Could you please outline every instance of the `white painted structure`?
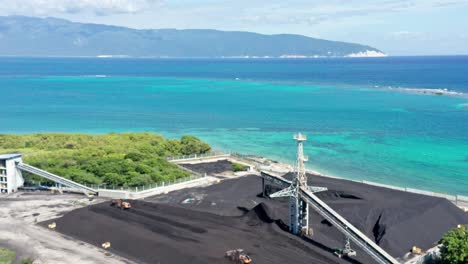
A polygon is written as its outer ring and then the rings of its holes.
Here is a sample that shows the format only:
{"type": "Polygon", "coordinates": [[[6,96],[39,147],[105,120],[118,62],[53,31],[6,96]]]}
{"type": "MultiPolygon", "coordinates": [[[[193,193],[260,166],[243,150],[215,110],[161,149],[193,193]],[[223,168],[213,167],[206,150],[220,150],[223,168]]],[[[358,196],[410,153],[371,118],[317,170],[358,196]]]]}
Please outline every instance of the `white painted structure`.
{"type": "Polygon", "coordinates": [[[308,138],[303,134],[299,133],[294,135],[294,139],[297,143],[297,156],[295,170],[295,176],[292,181],[290,186],[284,189],[270,195],[271,198],[285,197],[289,197],[290,221],[289,220],[290,228],[290,232],[297,235],[303,234],[305,235],[309,235],[309,206],[306,200],[302,198],[300,192],[302,188],[313,193],[327,191],[326,187],[307,186],[307,179],[304,162],[308,161],[308,157],[304,155],[303,148],[303,144],[308,138]]]}
{"type": "Polygon", "coordinates": [[[18,153],[10,153],[6,154],[0,154],[0,193],[4,194],[16,192],[20,186],[21,188],[24,184],[24,179],[20,170],[16,168],[16,164],[22,162],[22,155],[18,153]]]}

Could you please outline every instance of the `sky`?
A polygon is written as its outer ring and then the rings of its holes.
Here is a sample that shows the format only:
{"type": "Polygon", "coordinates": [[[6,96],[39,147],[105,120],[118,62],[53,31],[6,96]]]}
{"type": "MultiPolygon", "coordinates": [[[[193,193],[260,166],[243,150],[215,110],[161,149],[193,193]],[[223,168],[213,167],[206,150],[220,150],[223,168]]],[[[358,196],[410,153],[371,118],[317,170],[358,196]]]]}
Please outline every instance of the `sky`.
{"type": "Polygon", "coordinates": [[[236,31],[249,31],[267,34],[290,33],[325,39],[359,43],[375,47],[390,55],[445,55],[468,54],[468,0],[261,0],[107,0],[0,0],[0,15],[21,15],[41,17],[56,17],[78,22],[117,25],[140,29],[159,28],[173,28],[182,29],[197,28],[236,31]]]}

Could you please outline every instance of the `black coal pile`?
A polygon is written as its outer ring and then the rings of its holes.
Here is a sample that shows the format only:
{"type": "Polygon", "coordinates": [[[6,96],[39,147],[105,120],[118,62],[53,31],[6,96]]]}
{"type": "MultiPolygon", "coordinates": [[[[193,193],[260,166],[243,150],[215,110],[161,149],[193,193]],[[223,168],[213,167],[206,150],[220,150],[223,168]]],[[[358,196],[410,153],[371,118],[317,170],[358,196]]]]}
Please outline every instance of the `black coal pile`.
{"type": "Polygon", "coordinates": [[[184,163],[180,164],[182,166],[191,170],[202,174],[206,173],[208,175],[219,174],[224,172],[233,171],[232,163],[230,161],[226,160],[219,160],[214,162],[198,163],[192,164],[188,163],[184,163]]]}
{"type": "MultiPolygon", "coordinates": [[[[409,193],[343,180],[309,175],[309,185],[324,186],[330,190],[316,195],[388,252],[395,257],[400,258],[410,251],[411,247],[415,246],[427,249],[435,246],[444,233],[459,224],[468,223],[468,214],[462,211],[450,202],[444,199],[409,193]]],[[[284,223],[288,223],[288,198],[270,199],[262,196],[262,179],[257,176],[249,176],[236,179],[223,181],[219,184],[201,188],[193,188],[170,193],[166,195],[153,197],[152,200],[159,203],[167,203],[194,210],[232,216],[242,214],[244,210],[238,208],[252,208],[261,203],[267,204],[271,215],[275,215],[274,219],[279,219],[284,223]],[[189,197],[198,197],[198,201],[191,203],[182,203],[189,197]]],[[[345,237],[318,214],[311,210],[310,215],[310,224],[314,233],[311,242],[327,251],[331,251],[335,248],[344,247],[345,237]]],[[[358,260],[364,263],[373,263],[365,254],[355,247],[358,252],[358,260]]],[[[270,191],[279,190],[274,186],[270,186],[270,191]]]]}
{"type": "Polygon", "coordinates": [[[261,203],[247,211],[236,210],[241,212],[240,216],[223,216],[165,204],[159,204],[140,201],[130,201],[133,207],[128,210],[122,210],[111,206],[107,202],[75,210],[58,219],[40,223],[45,226],[51,222],[57,222],[56,231],[100,247],[103,242],[110,242],[111,246],[109,251],[140,263],[185,263],[233,263],[223,256],[227,250],[242,248],[251,257],[256,264],[279,263],[346,263],[306,241],[282,230],[284,223],[274,217],[276,209],[261,203]]]}

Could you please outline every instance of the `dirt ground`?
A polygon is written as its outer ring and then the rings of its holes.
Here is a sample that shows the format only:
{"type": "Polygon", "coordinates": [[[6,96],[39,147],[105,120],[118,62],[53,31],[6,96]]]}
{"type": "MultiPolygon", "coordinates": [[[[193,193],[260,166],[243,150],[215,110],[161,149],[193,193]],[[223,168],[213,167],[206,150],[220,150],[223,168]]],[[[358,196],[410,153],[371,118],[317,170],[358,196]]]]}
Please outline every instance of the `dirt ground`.
{"type": "MultiPolygon", "coordinates": [[[[59,217],[72,210],[86,206],[91,202],[83,195],[73,195],[69,194],[57,195],[52,195],[46,192],[22,193],[9,194],[0,196],[0,246],[12,249],[17,253],[16,263],[20,263],[21,259],[31,258],[38,263],[58,264],[69,263],[91,264],[92,263],[133,263],[109,252],[66,236],[38,225],[35,223],[59,217]]],[[[101,200],[97,200],[92,203],[101,202],[101,200]]]]}

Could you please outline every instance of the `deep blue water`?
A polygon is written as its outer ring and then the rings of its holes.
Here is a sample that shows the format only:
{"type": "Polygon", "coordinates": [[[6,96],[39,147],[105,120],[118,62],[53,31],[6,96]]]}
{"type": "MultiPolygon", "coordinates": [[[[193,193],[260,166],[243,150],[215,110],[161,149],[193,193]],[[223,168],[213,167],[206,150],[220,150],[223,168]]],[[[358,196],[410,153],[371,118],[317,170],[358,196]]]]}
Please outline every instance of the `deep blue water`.
{"type": "Polygon", "coordinates": [[[2,112],[0,116],[0,133],[23,133],[55,131],[97,133],[131,131],[151,131],[174,137],[189,133],[199,136],[217,148],[261,155],[285,161],[293,161],[295,153],[295,145],[291,138],[293,133],[301,130],[310,136],[304,149],[310,157],[309,167],[332,175],[444,192],[468,195],[468,99],[466,95],[457,97],[410,94],[380,89],[387,86],[411,88],[443,88],[468,93],[468,57],[391,57],[387,58],[345,59],[257,59],[198,60],[65,58],[0,58],[0,97],[2,112]]]}

